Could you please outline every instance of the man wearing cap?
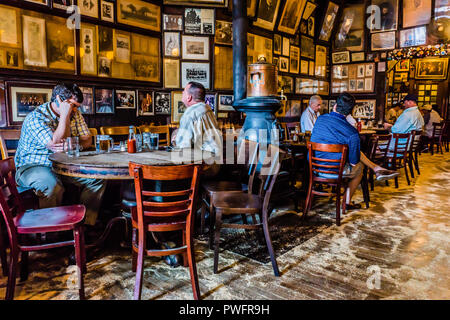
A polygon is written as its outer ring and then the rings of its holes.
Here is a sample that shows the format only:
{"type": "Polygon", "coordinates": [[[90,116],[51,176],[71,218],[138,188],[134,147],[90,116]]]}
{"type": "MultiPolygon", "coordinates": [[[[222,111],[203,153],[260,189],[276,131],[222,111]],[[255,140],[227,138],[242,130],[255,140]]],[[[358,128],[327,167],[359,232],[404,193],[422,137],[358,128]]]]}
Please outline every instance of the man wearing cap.
{"type": "Polygon", "coordinates": [[[418,108],[417,103],[417,96],[413,94],[408,94],[404,100],[404,106],[405,110],[403,112],[398,118],[393,125],[385,123],[385,129],[391,128],[391,133],[398,133],[402,134],[411,132],[413,130],[417,130],[422,131],[424,124],[424,120],[418,108]]]}
{"type": "Polygon", "coordinates": [[[428,118],[426,123],[425,121],[425,132],[424,132],[427,137],[431,138],[433,134],[433,123],[439,123],[443,120],[438,113],[434,110],[433,111],[432,105],[428,104],[422,107],[422,111],[424,112],[424,119],[428,118]]]}
{"type": "Polygon", "coordinates": [[[395,122],[402,113],[403,111],[402,103],[400,102],[398,103],[396,103],[393,108],[389,109],[386,115],[386,121],[391,124],[394,124],[395,122]]]}

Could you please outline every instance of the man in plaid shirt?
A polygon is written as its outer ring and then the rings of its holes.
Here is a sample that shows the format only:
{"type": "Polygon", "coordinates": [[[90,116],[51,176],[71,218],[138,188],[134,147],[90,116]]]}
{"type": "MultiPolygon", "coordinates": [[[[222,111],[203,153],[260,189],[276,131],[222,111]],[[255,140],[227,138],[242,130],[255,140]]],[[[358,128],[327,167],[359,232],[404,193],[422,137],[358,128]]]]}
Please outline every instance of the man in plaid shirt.
{"type": "Polygon", "coordinates": [[[16,171],[16,181],[19,186],[32,187],[40,198],[40,207],[45,208],[61,205],[64,191],[64,185],[73,184],[82,188],[80,200],[86,207],[86,224],[94,225],[97,219],[98,211],[105,188],[105,180],[70,177],[57,175],[51,169],[52,164],[48,157],[51,153],[64,151],[64,138],[79,136],[80,148],[87,148],[91,146],[92,140],[89,130],[78,108],[83,101],[83,94],[76,84],[58,84],[53,90],[51,100],[38,107],[26,117],[22,125],[21,135],[15,157],[16,171]]]}

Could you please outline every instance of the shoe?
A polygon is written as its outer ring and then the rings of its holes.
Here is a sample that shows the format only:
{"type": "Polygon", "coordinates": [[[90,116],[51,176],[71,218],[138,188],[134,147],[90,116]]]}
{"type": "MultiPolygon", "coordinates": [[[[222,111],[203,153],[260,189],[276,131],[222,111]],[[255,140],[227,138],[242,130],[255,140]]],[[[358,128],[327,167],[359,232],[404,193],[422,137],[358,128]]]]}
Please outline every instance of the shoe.
{"type": "Polygon", "coordinates": [[[357,209],[361,209],[361,204],[352,202],[351,204],[346,204],[346,210],[348,211],[357,209]]]}
{"type": "MultiPolygon", "coordinates": [[[[173,268],[175,268],[181,265],[180,260],[181,262],[182,258],[181,255],[169,255],[164,257],[164,261],[165,263],[173,268]]],[[[176,247],[176,244],[172,242],[162,242],[161,245],[162,249],[170,249],[176,247]]]]}
{"type": "Polygon", "coordinates": [[[395,171],[391,170],[383,169],[384,170],[379,170],[375,172],[377,182],[378,181],[383,181],[395,178],[395,177],[399,176],[399,173],[395,171]]]}

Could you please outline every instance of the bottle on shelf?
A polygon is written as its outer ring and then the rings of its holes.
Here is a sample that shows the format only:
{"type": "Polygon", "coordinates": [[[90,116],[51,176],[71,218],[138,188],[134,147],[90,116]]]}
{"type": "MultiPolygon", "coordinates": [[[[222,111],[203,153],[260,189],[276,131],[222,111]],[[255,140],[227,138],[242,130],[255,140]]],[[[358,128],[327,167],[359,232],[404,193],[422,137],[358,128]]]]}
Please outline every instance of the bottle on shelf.
{"type": "Polygon", "coordinates": [[[130,126],[129,129],[129,135],[127,143],[127,149],[128,153],[136,153],[136,139],[134,131],[133,126],[130,126]]]}

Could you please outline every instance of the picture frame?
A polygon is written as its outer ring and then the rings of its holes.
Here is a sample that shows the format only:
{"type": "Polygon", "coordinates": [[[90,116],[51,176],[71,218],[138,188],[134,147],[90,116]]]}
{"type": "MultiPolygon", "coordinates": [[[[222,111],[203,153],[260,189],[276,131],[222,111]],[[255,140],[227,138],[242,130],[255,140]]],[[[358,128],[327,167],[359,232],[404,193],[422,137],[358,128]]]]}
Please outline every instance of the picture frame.
{"type": "Polygon", "coordinates": [[[158,83],[161,81],[161,74],[162,76],[161,67],[162,66],[161,55],[160,38],[141,35],[142,34],[131,33],[131,41],[133,45],[132,47],[131,64],[134,74],[134,79],[139,80],[158,83]]]}
{"type": "Polygon", "coordinates": [[[364,81],[365,81],[364,90],[365,91],[373,91],[373,79],[371,78],[365,78],[364,81]]]}
{"type": "Polygon", "coordinates": [[[279,58],[279,71],[282,72],[289,72],[289,58],[281,56],[279,58]]]}
{"type": "Polygon", "coordinates": [[[307,35],[313,37],[315,36],[315,19],[312,15],[307,21],[307,35]]]}
{"type": "Polygon", "coordinates": [[[139,0],[117,0],[117,22],[128,25],[137,27],[148,30],[160,32],[161,26],[161,7],[158,5],[143,1],[139,0]]]}
{"type": "Polygon", "coordinates": [[[192,62],[181,62],[181,68],[182,88],[186,87],[187,83],[191,81],[195,81],[201,83],[206,89],[210,89],[210,63],[208,62],[203,63],[199,62],[194,63],[192,62]]]}
{"type": "Polygon", "coordinates": [[[314,76],[315,74],[315,62],[313,61],[309,61],[309,74],[310,76],[314,76]]]}
{"type": "Polygon", "coordinates": [[[113,114],[115,113],[114,102],[115,102],[113,90],[112,88],[95,88],[94,93],[95,91],[95,106],[96,114],[113,114]]]}
{"type": "Polygon", "coordinates": [[[355,80],[357,81],[357,86],[356,90],[359,91],[364,91],[365,89],[364,85],[365,85],[364,79],[359,79],[355,80]]]}
{"type": "Polygon", "coordinates": [[[309,18],[312,14],[316,8],[317,6],[317,4],[310,1],[306,1],[305,7],[303,12],[302,19],[306,20],[310,19],[309,18]]]}
{"type": "Polygon", "coordinates": [[[185,8],[184,19],[184,32],[187,34],[215,35],[215,13],[214,9],[196,8],[185,8]]]}
{"type": "Polygon", "coordinates": [[[281,55],[282,51],[282,39],[281,35],[277,34],[274,34],[273,46],[274,54],[281,55]]]}
{"type": "Polygon", "coordinates": [[[228,45],[233,45],[233,37],[232,22],[221,20],[216,20],[215,37],[215,44],[228,45]]]}
{"type": "Polygon", "coordinates": [[[399,0],[371,0],[370,5],[374,8],[378,8],[377,10],[373,10],[368,12],[373,18],[371,21],[369,17],[367,24],[368,28],[372,33],[377,32],[384,31],[382,32],[397,30],[398,24],[398,20],[399,0]],[[378,14],[380,15],[379,19],[377,20],[376,16],[374,16],[378,14]]]}
{"type": "Polygon", "coordinates": [[[298,94],[306,94],[310,95],[314,94],[314,81],[313,79],[303,78],[296,78],[295,81],[296,82],[295,87],[295,93],[298,94]]]}
{"type": "MultiPolygon", "coordinates": [[[[287,33],[293,35],[295,34],[300,22],[304,8],[306,4],[306,0],[286,0],[279,22],[278,29],[279,31],[287,33]]],[[[264,5],[264,1],[260,1],[263,3],[264,5]]]]}
{"type": "Polygon", "coordinates": [[[358,78],[363,77],[365,77],[365,64],[360,64],[362,65],[357,65],[357,76],[358,78]]]}
{"type": "Polygon", "coordinates": [[[425,25],[430,23],[431,18],[432,0],[421,0],[419,1],[403,1],[403,23],[402,27],[404,28],[417,26],[421,25],[425,25]]]}
{"type": "Polygon", "coordinates": [[[426,26],[423,26],[419,27],[400,30],[399,44],[400,48],[415,46],[417,46],[426,45],[427,41],[427,33],[426,26]]]}
{"type": "Polygon", "coordinates": [[[74,4],[74,0],[52,0],[52,7],[58,9],[65,10],[69,7],[74,4]]]}
{"type": "MultiPolygon", "coordinates": [[[[0,23],[2,31],[0,34],[0,46],[4,46],[10,48],[15,48],[22,47],[22,33],[20,32],[21,16],[21,12],[18,8],[4,6],[0,6],[0,15],[2,18],[0,23]]],[[[17,63],[11,62],[10,65],[18,65],[19,63],[17,60],[17,63]]]]}
{"type": "Polygon", "coordinates": [[[83,95],[83,101],[80,106],[79,109],[82,114],[85,114],[90,115],[95,114],[94,103],[94,88],[92,87],[87,87],[81,86],[79,87],[83,95]]]}
{"type": "Polygon", "coordinates": [[[343,51],[341,52],[333,52],[332,55],[332,63],[334,64],[349,63],[350,61],[350,52],[348,51],[343,51]]]}
{"type": "Polygon", "coordinates": [[[111,22],[114,23],[115,19],[115,10],[114,5],[115,7],[115,2],[113,2],[106,0],[100,0],[100,19],[103,21],[111,22]]]}
{"type": "Polygon", "coordinates": [[[314,75],[320,77],[326,77],[326,69],[328,58],[328,57],[327,53],[328,49],[326,46],[316,45],[315,58],[315,70],[314,75]]]}
{"type": "Polygon", "coordinates": [[[24,1],[38,4],[46,6],[50,5],[49,4],[49,0],[26,0],[24,1]]]}
{"type": "Polygon", "coordinates": [[[84,23],[81,23],[80,38],[81,47],[80,49],[82,53],[80,61],[81,74],[89,75],[93,75],[97,76],[97,32],[97,26],[84,23]]]}
{"type": "Polygon", "coordinates": [[[66,70],[74,72],[75,70],[75,30],[67,29],[66,19],[58,17],[48,17],[46,21],[47,55],[47,67],[51,69],[66,70]]]}
{"type": "Polygon", "coordinates": [[[114,45],[115,61],[121,63],[127,63],[127,64],[131,62],[131,37],[129,33],[125,33],[125,32],[117,30],[114,34],[114,45]]]}
{"type": "Polygon", "coordinates": [[[256,12],[258,1],[259,0],[247,0],[247,16],[250,18],[254,18],[256,16],[256,12]]]}
{"type": "Polygon", "coordinates": [[[329,95],[329,83],[328,81],[324,81],[318,80],[317,83],[317,92],[314,93],[317,93],[318,95],[322,95],[326,96],[329,95]]]}
{"type": "Polygon", "coordinates": [[[138,90],[138,99],[137,112],[137,116],[150,116],[154,115],[153,100],[153,92],[148,90],[138,90]]]}
{"type": "Polygon", "coordinates": [[[232,107],[234,101],[234,97],[233,95],[225,94],[219,94],[218,97],[218,112],[223,111],[236,111],[233,106],[232,107]]]}
{"type": "Polygon", "coordinates": [[[365,52],[352,52],[351,55],[351,61],[354,62],[364,61],[365,59],[365,52]]]}
{"type": "Polygon", "coordinates": [[[154,111],[155,115],[171,115],[171,96],[170,92],[154,92],[153,98],[154,106],[154,111]]]}
{"type": "Polygon", "coordinates": [[[282,75],[278,75],[278,91],[279,93],[283,92],[283,94],[289,94],[294,93],[294,81],[293,77],[289,76],[282,75]]]}
{"type": "Polygon", "coordinates": [[[183,15],[171,14],[163,14],[163,30],[168,31],[183,31],[183,15]]]}
{"type": "Polygon", "coordinates": [[[410,60],[408,59],[403,59],[405,60],[400,60],[396,63],[395,67],[395,71],[402,72],[409,72],[410,66],[410,60]]]}
{"type": "MultiPolygon", "coordinates": [[[[273,39],[271,38],[265,37],[250,33],[247,33],[247,60],[248,64],[256,63],[261,57],[264,57],[268,63],[272,63],[273,55],[273,39]]],[[[288,45],[289,47],[289,42],[288,45]]]]}
{"type": "Polygon", "coordinates": [[[134,90],[122,90],[116,89],[115,92],[115,108],[118,109],[135,109],[136,107],[136,91],[134,90]]]}
{"type": "Polygon", "coordinates": [[[331,35],[332,31],[334,28],[335,21],[339,10],[339,5],[329,0],[326,12],[323,19],[322,24],[321,30],[319,34],[319,40],[321,40],[327,42],[330,40],[331,35]]]}
{"type": "Polygon", "coordinates": [[[98,76],[101,77],[111,77],[111,74],[112,60],[107,58],[107,57],[102,56],[98,56],[98,76]]]}
{"type": "Polygon", "coordinates": [[[233,90],[233,48],[228,46],[215,46],[214,53],[214,88],[217,90],[233,90]]]}
{"type": "Polygon", "coordinates": [[[24,65],[28,66],[39,67],[47,67],[47,48],[45,19],[24,15],[22,15],[22,19],[23,47],[24,65]]]}
{"type": "Polygon", "coordinates": [[[164,56],[169,57],[180,57],[181,52],[180,37],[180,33],[178,32],[164,32],[164,56]]]}
{"type": "Polygon", "coordinates": [[[289,57],[290,55],[290,43],[289,38],[283,37],[282,55],[285,56],[289,57]]]}
{"type": "Polygon", "coordinates": [[[22,51],[20,48],[10,48],[4,47],[6,48],[0,48],[0,68],[21,69],[23,68],[23,64],[22,51]]]}
{"type": "Polygon", "coordinates": [[[171,114],[171,123],[179,123],[181,118],[184,113],[186,109],[186,107],[182,101],[183,92],[181,91],[172,91],[171,94],[172,103],[171,114]]]}
{"type": "Polygon", "coordinates": [[[176,59],[169,59],[165,58],[164,61],[164,87],[167,88],[179,88],[180,86],[180,60],[176,59]]]}
{"type": "Polygon", "coordinates": [[[21,84],[17,83],[7,83],[8,88],[9,106],[8,110],[9,116],[9,125],[17,125],[21,124],[29,113],[35,110],[35,108],[51,100],[52,88],[51,86],[33,85],[25,83],[21,84]]]}
{"type": "Polygon", "coordinates": [[[391,32],[386,32],[372,33],[371,36],[371,50],[374,51],[379,51],[395,49],[395,44],[396,32],[394,31],[389,31],[391,32]]]}
{"type": "Polygon", "coordinates": [[[266,0],[259,0],[259,3],[256,16],[257,18],[255,22],[254,21],[254,26],[260,27],[266,29],[270,31],[274,30],[275,23],[278,16],[278,12],[281,0],[273,0],[273,5],[269,6],[266,0]]]}
{"type": "Polygon", "coordinates": [[[80,14],[86,16],[88,16],[94,18],[99,18],[99,5],[98,0],[90,0],[88,1],[77,1],[77,6],[78,4],[80,14]]]}
{"type": "Polygon", "coordinates": [[[207,104],[211,109],[216,116],[217,112],[217,93],[210,93],[205,95],[205,104],[207,104]]]}
{"type": "MultiPolygon", "coordinates": [[[[115,36],[114,38],[115,29],[107,27],[101,26],[97,26],[98,34],[97,50],[99,54],[102,53],[113,52],[114,50],[114,42],[115,36]]],[[[112,57],[109,58],[112,59],[112,57]]]]}
{"type": "Polygon", "coordinates": [[[352,111],[352,114],[353,118],[358,119],[375,119],[376,101],[376,99],[370,99],[368,100],[357,100],[355,101],[355,105],[352,111]]]}
{"type": "Polygon", "coordinates": [[[300,66],[299,67],[300,61],[300,48],[295,46],[291,46],[290,49],[289,69],[289,72],[298,74],[300,66]]]}
{"type": "Polygon", "coordinates": [[[194,6],[211,7],[227,7],[228,5],[229,0],[193,0],[189,1],[185,0],[164,0],[163,3],[165,5],[181,5],[179,6],[186,5],[194,6]]]}
{"type": "Polygon", "coordinates": [[[374,64],[366,64],[365,67],[365,77],[372,77],[374,74],[374,64]]]}
{"type": "Polygon", "coordinates": [[[424,79],[443,80],[447,78],[448,68],[448,58],[438,58],[432,57],[434,58],[429,58],[417,59],[416,64],[416,70],[415,79],[424,79]]]}
{"type": "Polygon", "coordinates": [[[182,58],[188,60],[209,60],[209,37],[192,36],[186,35],[182,35],[182,58]]]}
{"type": "Polygon", "coordinates": [[[301,36],[301,56],[304,57],[311,59],[314,59],[315,55],[315,50],[314,39],[310,38],[306,36],[301,36]]]}
{"type": "Polygon", "coordinates": [[[308,60],[301,60],[300,65],[300,73],[303,74],[308,74],[308,70],[309,62],[308,60]]]}

